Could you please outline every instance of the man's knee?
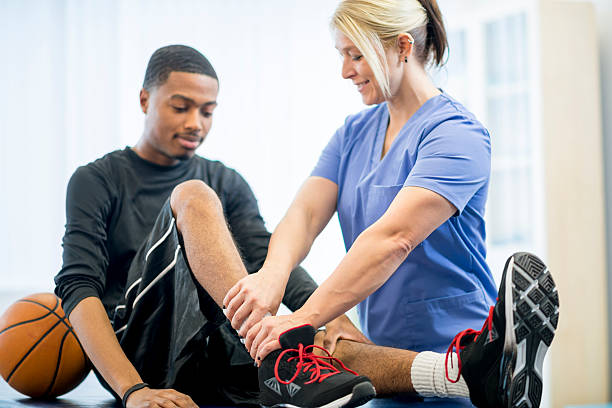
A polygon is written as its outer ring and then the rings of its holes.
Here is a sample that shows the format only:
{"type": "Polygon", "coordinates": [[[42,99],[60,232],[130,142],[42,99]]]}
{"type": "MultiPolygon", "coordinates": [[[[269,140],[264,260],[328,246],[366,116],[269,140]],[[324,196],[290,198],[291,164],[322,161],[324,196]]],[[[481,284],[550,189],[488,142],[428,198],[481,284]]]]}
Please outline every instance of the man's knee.
{"type": "Polygon", "coordinates": [[[201,180],[189,180],[177,185],[171,193],[170,204],[173,214],[177,221],[184,215],[189,212],[193,212],[202,215],[222,215],[223,211],[221,203],[215,191],[201,180]]]}

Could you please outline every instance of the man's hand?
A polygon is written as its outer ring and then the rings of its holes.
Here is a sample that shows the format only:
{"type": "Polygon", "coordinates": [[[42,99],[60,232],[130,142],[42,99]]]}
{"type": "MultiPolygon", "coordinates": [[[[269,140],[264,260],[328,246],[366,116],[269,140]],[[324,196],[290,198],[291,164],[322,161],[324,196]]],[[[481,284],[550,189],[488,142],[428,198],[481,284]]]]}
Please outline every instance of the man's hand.
{"type": "Polygon", "coordinates": [[[143,388],[143,389],[133,392],[128,398],[126,402],[126,408],[173,408],[177,407],[184,408],[199,408],[189,396],[172,389],[157,389],[143,388]]]}
{"type": "Polygon", "coordinates": [[[349,340],[362,343],[373,344],[363,333],[359,331],[346,315],[342,315],[326,324],[322,344],[315,344],[323,347],[328,350],[330,354],[333,354],[338,340],[341,339],[349,340]]]}
{"type": "Polygon", "coordinates": [[[241,337],[245,337],[252,326],[259,322],[269,314],[274,316],[277,312],[283,297],[285,289],[285,282],[276,278],[272,275],[268,273],[262,268],[259,272],[246,276],[236,283],[228,292],[223,301],[227,318],[230,320],[232,327],[236,330],[241,337]]]}

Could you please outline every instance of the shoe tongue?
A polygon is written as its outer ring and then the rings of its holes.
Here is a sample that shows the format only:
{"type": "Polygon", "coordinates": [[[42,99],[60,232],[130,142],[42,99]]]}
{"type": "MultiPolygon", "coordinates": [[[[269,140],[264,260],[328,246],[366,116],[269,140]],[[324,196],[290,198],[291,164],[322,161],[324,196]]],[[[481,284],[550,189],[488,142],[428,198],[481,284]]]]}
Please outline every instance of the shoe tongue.
{"type": "Polygon", "coordinates": [[[462,338],[461,342],[461,346],[465,347],[466,346],[472,343],[473,343],[475,338],[478,333],[474,333],[467,334],[462,338]]]}
{"type": "Polygon", "coordinates": [[[288,330],[281,334],[279,338],[280,344],[283,349],[297,349],[300,343],[305,347],[313,344],[316,331],[312,325],[303,325],[288,330]]]}

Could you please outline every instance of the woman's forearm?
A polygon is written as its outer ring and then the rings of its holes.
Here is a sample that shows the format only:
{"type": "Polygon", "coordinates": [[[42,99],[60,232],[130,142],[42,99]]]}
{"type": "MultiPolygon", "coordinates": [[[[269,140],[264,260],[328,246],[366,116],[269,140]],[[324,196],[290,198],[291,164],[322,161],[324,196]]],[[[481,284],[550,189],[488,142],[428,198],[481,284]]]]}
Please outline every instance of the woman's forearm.
{"type": "Polygon", "coordinates": [[[403,187],[383,216],[359,235],[346,255],[332,274],[313,294],[301,309],[297,311],[305,320],[318,327],[345,312],[374,292],[388,280],[415,247],[424,240],[437,228],[454,214],[457,210],[449,201],[432,191],[417,187],[403,187]]]}
{"type": "Polygon", "coordinates": [[[328,279],[324,281],[297,313],[314,326],[318,328],[349,310],[379,288],[395,271],[413,249],[414,245],[401,235],[383,227],[373,226],[361,234],[343,259],[328,279]]]}

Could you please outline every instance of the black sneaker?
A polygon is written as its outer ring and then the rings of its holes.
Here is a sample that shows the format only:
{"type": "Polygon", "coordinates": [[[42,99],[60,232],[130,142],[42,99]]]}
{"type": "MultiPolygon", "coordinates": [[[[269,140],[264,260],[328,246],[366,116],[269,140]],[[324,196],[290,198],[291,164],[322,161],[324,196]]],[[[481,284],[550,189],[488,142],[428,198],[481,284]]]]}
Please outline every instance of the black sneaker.
{"type": "MultiPolygon", "coordinates": [[[[478,407],[539,407],[542,391],[542,368],[545,354],[551,344],[558,321],[559,307],[558,293],[550,273],[542,261],[534,255],[527,253],[516,253],[507,260],[496,304],[492,309],[480,332],[469,329],[458,334],[449,348],[447,355],[456,347],[458,354],[458,368],[468,387],[472,403],[478,407]]],[[[447,370],[448,381],[456,382],[459,378],[449,379],[447,370]]]]}
{"type": "Polygon", "coordinates": [[[375,396],[375,389],[367,377],[361,376],[346,367],[337,359],[331,356],[327,350],[314,345],[315,328],[310,325],[303,325],[284,332],[279,338],[282,348],[271,353],[263,360],[259,370],[260,402],[265,407],[323,407],[327,408],[344,407],[356,407],[365,403],[375,396]],[[328,355],[320,356],[313,354],[315,348],[323,351],[328,355]],[[334,367],[332,362],[338,363],[342,369],[334,367]]]}

